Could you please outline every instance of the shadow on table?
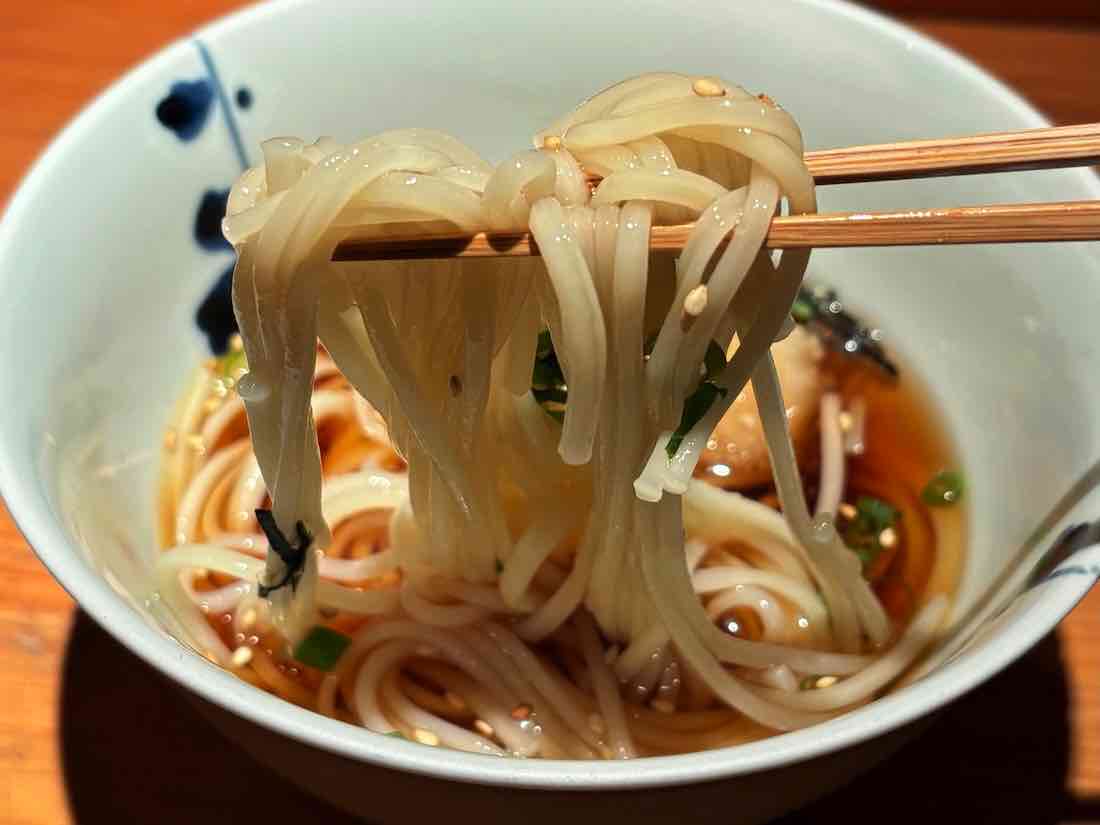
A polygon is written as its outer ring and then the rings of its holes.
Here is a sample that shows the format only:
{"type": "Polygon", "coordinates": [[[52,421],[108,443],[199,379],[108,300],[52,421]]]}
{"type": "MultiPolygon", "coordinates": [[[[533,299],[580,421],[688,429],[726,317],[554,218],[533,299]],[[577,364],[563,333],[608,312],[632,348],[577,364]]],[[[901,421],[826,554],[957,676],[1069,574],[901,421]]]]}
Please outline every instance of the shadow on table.
{"type": "MultiPolygon", "coordinates": [[[[231,823],[314,821],[337,825],[355,821],[286,784],[218,735],[168,681],[119,645],[82,612],[74,623],[64,666],[60,728],[65,779],[73,820],[80,825],[123,823],[169,825],[227,825],[231,823]]],[[[920,739],[857,781],[799,813],[783,818],[778,825],[798,825],[873,817],[898,825],[935,822],[988,822],[1003,825],[1050,825],[1067,821],[1100,820],[1100,799],[1076,801],[1064,793],[1069,759],[1068,691],[1057,639],[1052,635],[1012,668],[949,708],[920,739]]]]}

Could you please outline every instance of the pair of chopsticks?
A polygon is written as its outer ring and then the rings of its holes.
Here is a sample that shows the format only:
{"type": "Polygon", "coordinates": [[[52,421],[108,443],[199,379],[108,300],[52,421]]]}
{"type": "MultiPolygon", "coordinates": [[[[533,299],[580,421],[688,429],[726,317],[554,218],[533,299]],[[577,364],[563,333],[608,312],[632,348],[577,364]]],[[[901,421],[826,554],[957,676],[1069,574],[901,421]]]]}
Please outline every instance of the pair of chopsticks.
{"type": "MultiPolygon", "coordinates": [[[[827,213],[773,218],[767,239],[770,248],[839,247],[1100,240],[1100,200],[1087,201],[976,206],[855,213],[827,213]]],[[[804,159],[817,184],[823,185],[1094,165],[1100,163],[1100,123],[997,133],[945,139],[914,141],[807,152],[804,159]]],[[[467,235],[444,235],[397,238],[348,238],[336,246],[334,261],[409,260],[463,257],[528,256],[540,254],[528,232],[467,235]]],[[[651,251],[681,251],[694,225],[653,226],[650,241],[651,251]]]]}

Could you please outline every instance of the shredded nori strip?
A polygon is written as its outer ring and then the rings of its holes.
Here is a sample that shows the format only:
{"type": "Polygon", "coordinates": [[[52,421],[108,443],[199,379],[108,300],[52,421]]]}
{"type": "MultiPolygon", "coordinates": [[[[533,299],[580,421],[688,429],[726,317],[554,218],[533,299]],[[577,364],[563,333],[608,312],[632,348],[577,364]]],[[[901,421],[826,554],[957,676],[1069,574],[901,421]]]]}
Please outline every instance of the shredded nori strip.
{"type": "Polygon", "coordinates": [[[254,512],[258,522],[269,542],[271,548],[287,567],[281,580],[269,586],[261,584],[257,587],[260,598],[266,598],[273,592],[289,584],[294,592],[303,574],[308,551],[312,543],[312,537],[302,521],[298,521],[296,527],[298,542],[297,546],[291,544],[278,527],[270,510],[258,509],[254,512]]]}
{"type": "Polygon", "coordinates": [[[881,342],[882,336],[881,330],[867,327],[858,319],[846,311],[835,290],[824,287],[802,287],[792,308],[791,314],[794,320],[815,334],[829,347],[843,354],[863,358],[874,364],[891,377],[897,377],[898,369],[888,356],[881,342]]]}

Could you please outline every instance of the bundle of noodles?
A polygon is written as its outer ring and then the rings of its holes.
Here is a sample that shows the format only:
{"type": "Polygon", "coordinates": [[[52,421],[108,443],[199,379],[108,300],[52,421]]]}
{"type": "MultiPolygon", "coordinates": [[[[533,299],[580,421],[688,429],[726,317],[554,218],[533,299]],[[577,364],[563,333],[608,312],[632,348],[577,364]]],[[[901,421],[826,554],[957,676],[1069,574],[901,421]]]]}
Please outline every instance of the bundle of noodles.
{"type": "MultiPolygon", "coordinates": [[[[892,636],[889,622],[826,512],[814,519],[806,508],[770,347],[790,330],[789,313],[807,263],[807,251],[784,252],[775,263],[762,244],[784,197],[792,214],[816,210],[797,124],[771,101],[711,78],[652,73],[610,87],[535,137],[535,147],[493,168],[452,137],[419,128],[387,132],[353,145],[280,139],[264,143],[264,164],[245,173],[231,191],[224,230],[238,254],[232,294],[250,369],[239,384],[259,468],[270,492],[277,541],[262,567],[233,553],[183,548],[162,565],[164,583],[192,565],[259,579],[276,631],[293,644],[317,621],[319,607],[385,616],[366,625],[321,689],[319,707],[331,711],[342,694],[369,728],[391,730],[394,716],[425,724],[444,745],[494,751],[488,739],[426,713],[394,669],[415,659],[422,680],[453,685],[511,752],[581,756],[636,753],[635,739],[660,739],[637,714],[627,720],[616,681],[654,694],[690,687],[775,730],[798,728],[865,700],[900,672],[942,617],[943,602],[930,603],[900,643],[876,657],[892,636]],[[311,396],[319,341],[348,381],[384,419],[389,440],[408,464],[407,493],[392,504],[388,551],[401,575],[396,589],[349,591],[317,574],[331,537],[322,506],[322,473],[311,396]],[[751,379],[784,514],[690,479],[711,430],[751,379]],[[345,237],[527,228],[537,240],[543,259],[333,264],[333,249],[345,237]],[[812,637],[794,643],[775,614],[761,611],[761,639],[736,638],[714,624],[721,612],[766,604],[762,592],[814,623],[812,637]],[[531,372],[542,329],[548,329],[569,390],[560,427],[531,394],[531,372]],[[649,266],[650,225],[690,221],[696,225],[674,271],[649,266]],[[766,564],[700,564],[707,545],[733,539],[752,544],[766,564]],[[567,645],[585,691],[563,678],[528,646],[547,639],[567,645]],[[541,751],[506,712],[531,693],[543,697],[541,751]],[[805,693],[790,689],[796,673],[838,676],[834,686],[805,693]],[[602,749],[584,714],[598,709],[611,743],[602,749]],[[719,593],[705,607],[698,594],[719,593]]],[[[204,648],[223,661],[229,652],[210,639],[204,648]]]]}

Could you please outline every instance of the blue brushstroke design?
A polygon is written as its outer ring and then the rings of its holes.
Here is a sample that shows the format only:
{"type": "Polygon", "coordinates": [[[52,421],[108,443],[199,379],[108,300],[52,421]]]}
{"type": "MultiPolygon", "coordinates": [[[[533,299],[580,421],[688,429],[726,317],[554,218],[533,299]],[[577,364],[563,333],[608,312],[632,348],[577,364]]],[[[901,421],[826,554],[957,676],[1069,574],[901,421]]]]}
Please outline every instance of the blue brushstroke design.
{"type": "Polygon", "coordinates": [[[203,193],[196,215],[194,227],[194,236],[196,241],[204,250],[213,252],[220,251],[232,251],[232,247],[225,238],[222,232],[221,224],[226,212],[226,206],[230,190],[209,189],[203,193]]]}
{"type": "Polygon", "coordinates": [[[214,89],[206,78],[193,81],[180,81],[173,84],[170,88],[169,94],[159,102],[155,110],[156,117],[163,126],[175,133],[180,140],[186,142],[195,138],[202,130],[209,116],[214,95],[214,89]]]}
{"type": "Polygon", "coordinates": [[[235,97],[236,102],[239,108],[246,110],[250,108],[254,99],[252,92],[248,87],[243,86],[238,88],[235,97]]]}
{"type": "Polygon", "coordinates": [[[211,351],[219,355],[227,351],[230,338],[238,329],[233,309],[231,292],[234,264],[231,264],[222,274],[200,305],[196,313],[196,323],[206,337],[211,351]]]}
{"type": "Polygon", "coordinates": [[[248,158],[233,110],[220,78],[213,58],[206,46],[199,38],[193,38],[193,42],[198,52],[206,70],[210,81],[216,90],[218,101],[234,148],[243,173],[249,166],[248,158]]]}
{"type": "MultiPolygon", "coordinates": [[[[211,350],[218,355],[227,351],[230,336],[239,330],[233,310],[231,293],[233,267],[232,263],[221,275],[198,307],[195,318],[196,324],[206,337],[211,350]]],[[[221,234],[221,222],[224,217],[229,190],[208,189],[201,198],[195,220],[194,235],[196,242],[207,251],[232,250],[221,234]]],[[[249,161],[231,103],[219,75],[212,55],[204,43],[196,37],[192,41],[206,70],[209,84],[213,87],[234,150],[242,173],[249,167],[249,161]]],[[[244,88],[246,95],[242,104],[240,89],[237,94],[237,102],[245,109],[251,102],[251,92],[244,88]]]]}
{"type": "Polygon", "coordinates": [[[1084,576],[1094,578],[1100,578],[1100,565],[1071,565],[1073,566],[1062,567],[1055,570],[1048,574],[1043,580],[1047,581],[1067,575],[1084,576]]]}

